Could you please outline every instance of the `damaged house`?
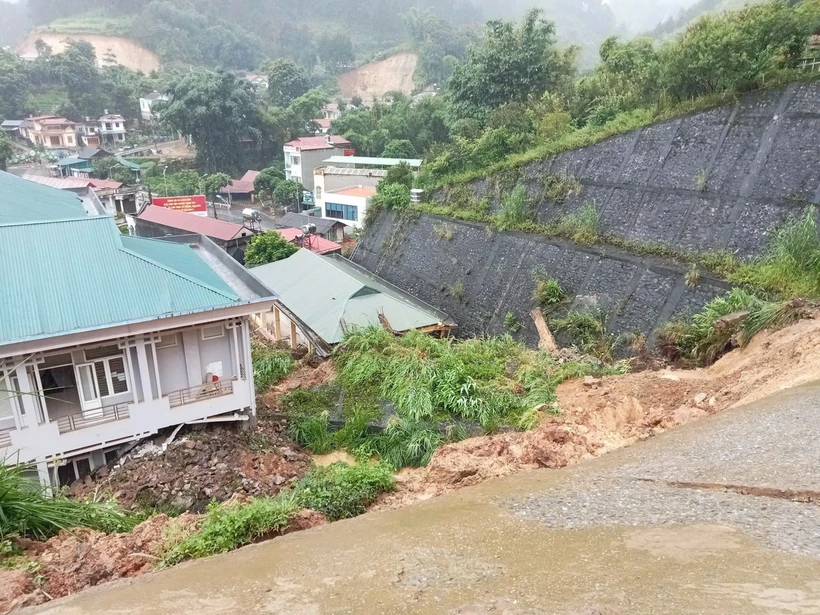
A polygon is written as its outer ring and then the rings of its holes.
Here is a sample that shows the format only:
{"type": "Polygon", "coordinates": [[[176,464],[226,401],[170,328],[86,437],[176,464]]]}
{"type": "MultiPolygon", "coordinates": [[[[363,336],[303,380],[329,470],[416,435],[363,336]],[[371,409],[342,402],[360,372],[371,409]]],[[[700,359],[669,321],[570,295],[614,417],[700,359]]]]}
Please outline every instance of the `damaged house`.
{"type": "Polygon", "coordinates": [[[267,290],[213,242],[199,235],[159,240],[121,235],[112,216],[89,217],[76,194],[46,187],[0,172],[0,294],[0,456],[8,463],[32,463],[44,484],[66,485],[117,458],[124,446],[169,427],[192,423],[251,420],[255,413],[255,396],[250,352],[251,316],[271,311],[276,302],[267,290]]]}

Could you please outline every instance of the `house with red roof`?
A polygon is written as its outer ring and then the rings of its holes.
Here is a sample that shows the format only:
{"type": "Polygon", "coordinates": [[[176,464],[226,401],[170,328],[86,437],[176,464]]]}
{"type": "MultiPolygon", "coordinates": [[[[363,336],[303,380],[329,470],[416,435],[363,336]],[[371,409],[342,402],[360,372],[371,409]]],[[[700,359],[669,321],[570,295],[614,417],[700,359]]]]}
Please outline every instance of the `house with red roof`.
{"type": "Polygon", "coordinates": [[[302,248],[321,255],[341,254],[342,249],[342,245],[326,239],[317,234],[306,234],[303,230],[295,228],[281,228],[275,230],[287,241],[302,248]]]}
{"type": "Polygon", "coordinates": [[[286,179],[299,182],[309,191],[313,192],[314,186],[314,169],[322,166],[322,162],[333,156],[340,156],[353,155],[352,143],[342,137],[335,135],[304,137],[292,140],[284,145],[285,173],[286,179]]]}
{"type": "Polygon", "coordinates": [[[149,205],[135,219],[135,231],[137,236],[142,237],[157,238],[190,234],[206,236],[223,249],[238,262],[243,263],[246,247],[256,232],[242,225],[205,216],[201,216],[154,205],[149,205]]]}
{"type": "Polygon", "coordinates": [[[228,196],[233,201],[254,201],[255,193],[254,181],[260,172],[253,170],[248,170],[241,178],[232,180],[231,183],[221,189],[220,194],[228,196]]]}

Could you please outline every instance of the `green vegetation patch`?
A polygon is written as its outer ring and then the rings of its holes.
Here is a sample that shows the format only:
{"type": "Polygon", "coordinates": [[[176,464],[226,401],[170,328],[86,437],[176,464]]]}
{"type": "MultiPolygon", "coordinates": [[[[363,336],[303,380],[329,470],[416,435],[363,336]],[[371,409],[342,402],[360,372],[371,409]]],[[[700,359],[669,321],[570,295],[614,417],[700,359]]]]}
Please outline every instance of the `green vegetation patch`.
{"type": "Polygon", "coordinates": [[[262,393],[284,378],[293,370],[295,363],[290,352],[286,350],[275,350],[253,338],[252,343],[252,360],[255,388],[257,393],[262,393]]]}

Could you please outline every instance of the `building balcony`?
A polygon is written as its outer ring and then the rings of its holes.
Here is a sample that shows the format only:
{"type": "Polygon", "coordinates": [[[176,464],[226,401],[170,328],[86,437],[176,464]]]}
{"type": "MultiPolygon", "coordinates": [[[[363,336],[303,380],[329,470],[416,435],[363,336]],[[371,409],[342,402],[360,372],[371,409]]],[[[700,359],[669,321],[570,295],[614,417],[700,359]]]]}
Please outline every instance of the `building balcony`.
{"type": "Polygon", "coordinates": [[[61,435],[70,432],[111,422],[125,420],[131,417],[128,402],[105,407],[99,409],[66,415],[55,420],[61,435]]]}
{"type": "Polygon", "coordinates": [[[168,400],[171,408],[175,408],[223,396],[232,395],[234,391],[234,383],[238,378],[232,378],[232,379],[201,385],[170,393],[169,395],[165,396],[168,400]]]}

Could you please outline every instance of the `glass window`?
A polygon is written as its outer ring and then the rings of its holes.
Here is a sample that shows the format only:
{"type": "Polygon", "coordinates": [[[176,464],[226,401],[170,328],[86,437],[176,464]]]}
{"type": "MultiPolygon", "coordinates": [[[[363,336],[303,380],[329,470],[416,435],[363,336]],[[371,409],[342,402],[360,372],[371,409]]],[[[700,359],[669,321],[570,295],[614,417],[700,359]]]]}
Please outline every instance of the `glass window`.
{"type": "Polygon", "coordinates": [[[325,208],[325,217],[350,221],[358,221],[358,206],[346,205],[334,203],[326,203],[325,208]]]}
{"type": "Polygon", "coordinates": [[[177,346],[178,342],[176,333],[169,333],[161,336],[160,341],[156,345],[156,349],[168,348],[177,346]]]}
{"type": "Polygon", "coordinates": [[[222,324],[215,325],[207,326],[202,328],[202,339],[205,340],[213,339],[222,337],[224,334],[224,328],[222,324]]]}

